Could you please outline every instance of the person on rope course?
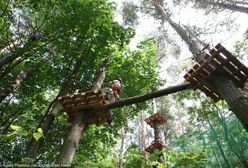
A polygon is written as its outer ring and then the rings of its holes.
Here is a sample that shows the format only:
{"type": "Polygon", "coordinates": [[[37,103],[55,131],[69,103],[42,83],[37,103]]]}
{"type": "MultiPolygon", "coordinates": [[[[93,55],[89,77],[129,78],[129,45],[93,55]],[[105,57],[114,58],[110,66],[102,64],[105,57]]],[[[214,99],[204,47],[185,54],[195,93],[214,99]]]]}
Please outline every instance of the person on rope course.
{"type": "Polygon", "coordinates": [[[121,78],[118,78],[109,82],[109,86],[108,91],[110,95],[110,98],[111,102],[116,102],[114,101],[120,100],[120,96],[119,95],[121,90],[121,86],[122,80],[121,78]]]}

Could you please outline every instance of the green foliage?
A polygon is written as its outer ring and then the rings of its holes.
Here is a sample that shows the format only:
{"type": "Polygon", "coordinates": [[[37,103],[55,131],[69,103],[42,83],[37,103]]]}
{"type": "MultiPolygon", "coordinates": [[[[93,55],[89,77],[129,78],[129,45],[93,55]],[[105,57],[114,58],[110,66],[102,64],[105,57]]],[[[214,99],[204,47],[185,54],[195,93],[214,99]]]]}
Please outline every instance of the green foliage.
{"type": "Polygon", "coordinates": [[[127,150],[124,156],[124,167],[127,168],[132,168],[143,167],[144,165],[144,153],[140,150],[138,146],[134,144],[131,144],[127,150]]]}
{"type": "Polygon", "coordinates": [[[163,167],[206,167],[207,163],[206,156],[206,152],[199,147],[193,146],[195,147],[191,148],[190,147],[185,150],[181,151],[177,150],[171,150],[167,149],[161,152],[162,151],[157,151],[157,154],[156,152],[149,156],[149,165],[156,165],[162,168],[163,167]],[[161,158],[161,154],[163,154],[164,161],[163,162],[159,161],[157,161],[161,158]]]}
{"type": "MultiPolygon", "coordinates": [[[[16,1],[2,0],[0,4],[0,60],[16,57],[1,67],[0,76],[0,88],[1,92],[16,83],[20,83],[0,105],[0,124],[1,132],[0,139],[1,149],[0,160],[4,162],[13,163],[25,162],[29,163],[34,162],[25,156],[26,150],[32,137],[37,141],[43,140],[43,144],[39,151],[35,163],[54,163],[59,153],[60,149],[68,130],[69,125],[67,113],[63,112],[53,121],[47,134],[40,128],[43,120],[50,114],[49,112],[59,94],[69,94],[82,91],[88,91],[96,79],[104,61],[110,57],[110,62],[106,76],[105,88],[109,81],[119,77],[123,78],[121,98],[136,96],[157,90],[161,83],[158,73],[157,50],[158,43],[151,37],[139,43],[137,50],[131,51],[127,46],[130,40],[135,34],[133,29],[123,27],[114,21],[114,4],[106,0],[72,0],[64,1],[46,0],[38,1],[34,0],[16,1]],[[16,80],[24,73],[31,69],[35,71],[21,80],[16,80]]],[[[145,157],[144,152],[139,145],[132,144],[124,149],[123,166],[127,168],[151,166],[156,164],[160,167],[172,166],[177,167],[215,167],[226,164],[220,149],[223,150],[231,166],[243,166],[248,157],[248,140],[247,134],[234,116],[227,109],[227,105],[223,102],[215,104],[198,92],[186,91],[173,97],[173,101],[168,99],[160,99],[158,105],[160,110],[170,120],[163,130],[169,140],[168,150],[163,151],[165,158],[165,163],[158,163],[159,151],[151,155],[149,165],[145,165],[145,157]],[[177,98],[178,108],[188,112],[187,116],[188,122],[187,128],[181,133],[170,131],[178,129],[179,122],[175,121],[177,116],[173,116],[169,112],[174,105],[177,98]],[[186,100],[196,100],[189,106],[186,100]]],[[[81,138],[77,154],[73,162],[73,167],[100,167],[113,168],[118,166],[120,157],[118,142],[121,138],[119,131],[122,127],[127,133],[135,133],[137,128],[128,127],[130,121],[134,120],[141,110],[151,111],[151,102],[146,102],[123,108],[112,110],[113,121],[110,125],[106,124],[98,125],[88,125],[81,138]]],[[[134,11],[138,7],[131,3],[126,5],[123,11],[127,17],[127,22],[133,24],[138,15],[134,11]]],[[[236,55],[246,60],[247,50],[247,39],[236,43],[236,55]]],[[[150,7],[150,1],[144,1],[144,7],[150,7]]],[[[179,54],[181,49],[176,48],[172,53],[179,54]]],[[[152,15],[160,16],[156,12],[152,15]]]]}
{"type": "Polygon", "coordinates": [[[38,128],[37,132],[33,133],[33,136],[36,141],[37,141],[43,136],[44,138],[43,132],[41,128],[38,128]]]}
{"type": "MultiPolygon", "coordinates": [[[[68,94],[80,91],[88,91],[94,82],[106,58],[110,56],[110,63],[107,74],[106,86],[110,80],[122,75],[124,80],[123,85],[122,98],[143,94],[157,89],[159,85],[156,56],[156,42],[152,39],[148,39],[142,42],[137,51],[132,51],[126,46],[135,33],[132,28],[124,28],[114,21],[114,5],[106,0],[78,0],[60,1],[48,0],[40,1],[29,0],[25,1],[6,1],[0,2],[0,9],[7,9],[0,20],[1,38],[0,43],[1,49],[15,42],[15,45],[0,54],[0,58],[16,57],[1,68],[0,75],[1,79],[0,90],[6,89],[19,77],[30,69],[34,70],[32,74],[25,77],[18,87],[0,104],[1,125],[1,149],[6,152],[0,154],[0,160],[12,163],[24,161],[29,162],[25,156],[26,150],[32,137],[37,141],[43,140],[43,145],[38,154],[36,162],[43,163],[53,163],[58,155],[69,124],[67,115],[63,113],[56,118],[46,136],[40,125],[49,112],[58,94],[68,94]]],[[[113,110],[113,122],[111,126],[106,124],[100,126],[92,125],[88,126],[81,140],[78,153],[73,164],[79,167],[86,165],[90,167],[116,167],[118,154],[115,149],[109,153],[109,149],[114,147],[119,137],[119,129],[127,125],[128,120],[137,115],[139,110],[147,107],[147,103],[142,103],[136,106],[113,110]]]]}
{"type": "Polygon", "coordinates": [[[133,2],[124,2],[123,4],[122,13],[123,21],[125,25],[127,25],[134,26],[138,24],[138,14],[137,16],[138,8],[136,4],[135,6],[133,2]]]}

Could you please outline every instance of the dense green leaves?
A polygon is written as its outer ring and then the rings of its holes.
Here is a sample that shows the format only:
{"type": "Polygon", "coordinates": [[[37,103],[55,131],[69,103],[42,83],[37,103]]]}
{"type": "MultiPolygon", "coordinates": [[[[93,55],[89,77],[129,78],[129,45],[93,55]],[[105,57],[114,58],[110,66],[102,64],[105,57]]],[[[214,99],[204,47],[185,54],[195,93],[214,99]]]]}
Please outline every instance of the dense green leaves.
{"type": "MultiPolygon", "coordinates": [[[[121,97],[127,97],[141,94],[155,90],[158,86],[158,75],[156,71],[157,66],[156,57],[156,44],[154,40],[149,39],[141,43],[137,51],[130,51],[127,46],[130,40],[134,35],[134,31],[129,28],[123,28],[117,23],[113,21],[113,5],[105,0],[101,1],[94,0],[60,1],[45,0],[40,2],[34,1],[19,1],[15,4],[9,3],[6,13],[14,19],[4,18],[2,24],[4,29],[1,35],[6,42],[10,39],[13,39],[14,46],[1,53],[1,59],[12,58],[1,67],[1,79],[0,87],[2,91],[7,88],[14,82],[18,85],[9,93],[0,106],[1,110],[1,138],[2,150],[7,151],[0,156],[2,161],[10,162],[20,162],[25,159],[25,151],[32,136],[37,142],[42,138],[46,138],[41,149],[40,149],[37,161],[43,163],[53,163],[56,159],[62,142],[66,134],[66,129],[69,123],[67,115],[64,113],[57,117],[51,127],[46,137],[44,137],[40,124],[46,116],[59,92],[63,94],[81,91],[87,91],[93,84],[97,75],[102,67],[102,63],[109,57],[110,61],[107,74],[106,85],[108,85],[108,81],[122,75],[124,81],[121,97]],[[33,73],[18,81],[16,80],[30,69],[34,69],[33,73]],[[14,30],[8,27],[8,22],[13,25],[14,30]],[[18,13],[11,13],[10,11],[18,11],[18,13]],[[135,85],[138,81],[140,85],[135,85]],[[19,31],[15,31],[18,27],[19,31]]],[[[99,126],[93,125],[88,126],[81,140],[78,154],[75,160],[75,165],[87,165],[95,167],[112,167],[117,164],[115,159],[116,152],[109,154],[109,148],[113,148],[118,138],[118,130],[127,124],[128,119],[133,117],[138,114],[137,109],[143,106],[113,111],[113,122],[112,126],[106,125],[99,126]]],[[[4,42],[1,42],[4,48],[4,42]]]]}

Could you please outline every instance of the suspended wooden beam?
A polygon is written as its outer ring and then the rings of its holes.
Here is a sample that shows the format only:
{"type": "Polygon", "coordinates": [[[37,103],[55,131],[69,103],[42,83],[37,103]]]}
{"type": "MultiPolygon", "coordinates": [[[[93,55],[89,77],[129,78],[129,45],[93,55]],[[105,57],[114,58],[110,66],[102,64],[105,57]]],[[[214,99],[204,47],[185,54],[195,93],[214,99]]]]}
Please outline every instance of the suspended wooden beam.
{"type": "Polygon", "coordinates": [[[164,96],[170,94],[185,90],[190,89],[194,86],[194,85],[188,82],[186,83],[170,87],[156,91],[142,95],[138,96],[136,96],[124,99],[112,103],[106,104],[105,103],[104,108],[110,109],[119,108],[126,106],[128,106],[134,104],[139,103],[155,98],[164,96]]]}

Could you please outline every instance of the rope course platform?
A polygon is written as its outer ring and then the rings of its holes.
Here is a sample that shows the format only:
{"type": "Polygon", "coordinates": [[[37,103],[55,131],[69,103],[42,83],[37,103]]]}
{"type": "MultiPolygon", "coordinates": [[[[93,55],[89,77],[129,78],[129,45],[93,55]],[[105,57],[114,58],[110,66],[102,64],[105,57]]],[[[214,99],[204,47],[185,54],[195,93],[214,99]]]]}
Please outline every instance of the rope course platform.
{"type": "Polygon", "coordinates": [[[70,119],[75,117],[77,113],[82,111],[87,112],[89,112],[87,122],[89,124],[94,124],[106,123],[104,122],[110,123],[112,122],[112,118],[111,114],[109,110],[105,108],[102,107],[105,103],[105,101],[102,93],[101,90],[93,90],[95,91],[91,91],[82,93],[78,93],[73,95],[67,96],[63,96],[58,99],[62,104],[70,119]]]}
{"type": "Polygon", "coordinates": [[[240,89],[244,96],[248,98],[248,82],[247,82],[244,87],[240,89]]]}
{"type": "Polygon", "coordinates": [[[209,53],[204,56],[204,58],[194,65],[193,68],[188,71],[184,76],[185,80],[195,85],[195,89],[199,89],[205,93],[208,97],[212,98],[216,102],[222,99],[223,99],[219,94],[215,87],[211,84],[210,80],[216,75],[222,75],[226,77],[234,83],[236,87],[241,88],[243,88],[246,82],[247,82],[248,74],[248,68],[244,65],[235,57],[220,44],[217,44],[209,53]]]}
{"type": "Polygon", "coordinates": [[[160,113],[156,113],[154,114],[148,118],[144,120],[148,123],[146,124],[150,125],[153,129],[154,125],[154,122],[158,123],[157,124],[157,126],[159,126],[165,123],[166,121],[165,117],[163,117],[160,113]]]}
{"type": "Polygon", "coordinates": [[[164,141],[157,139],[159,140],[155,140],[152,144],[152,145],[145,149],[146,152],[153,153],[156,149],[159,150],[163,150],[161,149],[165,146],[163,142],[164,141]]]}

